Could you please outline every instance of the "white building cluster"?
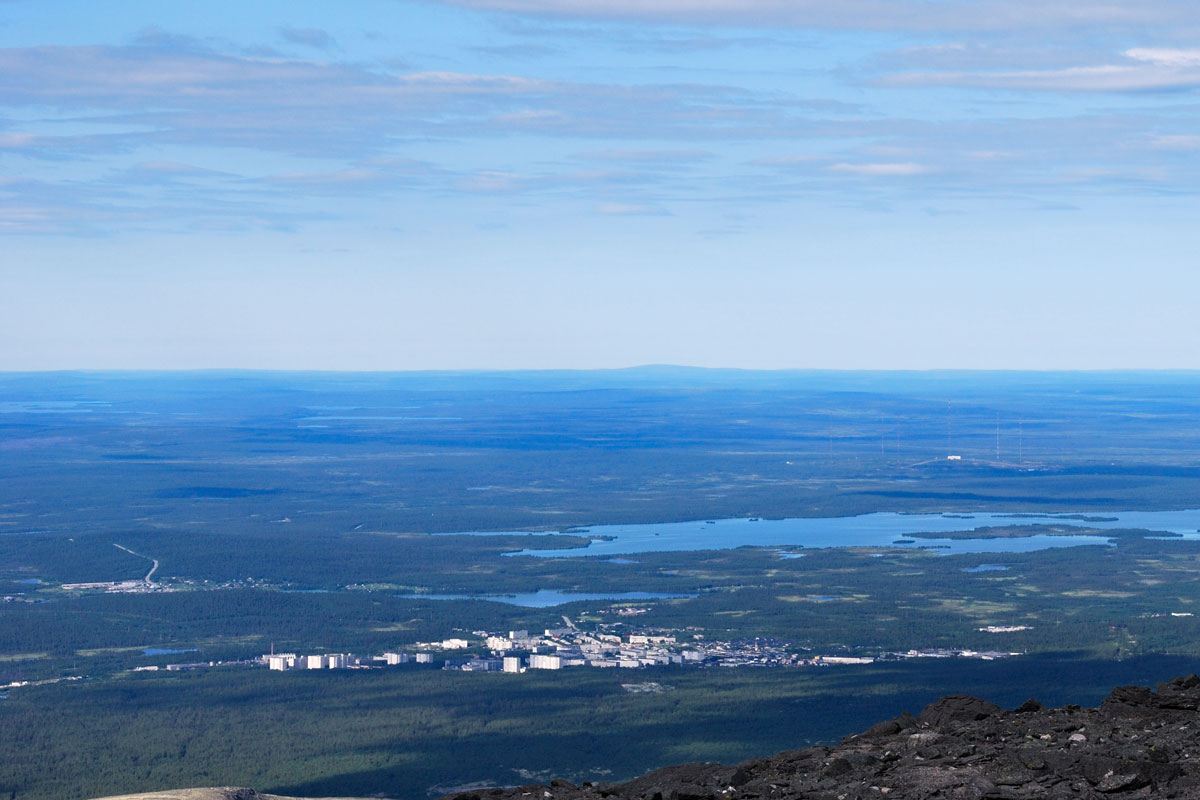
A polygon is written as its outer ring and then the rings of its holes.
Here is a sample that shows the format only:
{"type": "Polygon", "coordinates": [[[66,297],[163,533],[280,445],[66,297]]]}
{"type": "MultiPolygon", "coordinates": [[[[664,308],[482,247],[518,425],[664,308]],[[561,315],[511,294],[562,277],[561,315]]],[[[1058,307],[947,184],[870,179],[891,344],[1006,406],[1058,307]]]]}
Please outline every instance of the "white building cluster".
{"type": "Polygon", "coordinates": [[[360,666],[360,661],[357,657],[350,654],[334,654],[300,655],[292,653],[263,655],[262,659],[266,662],[269,669],[275,671],[302,670],[341,669],[360,666]]]}
{"type": "MultiPolygon", "coordinates": [[[[491,656],[447,661],[445,668],[472,671],[523,672],[527,670],[558,670],[573,667],[618,668],[632,669],[668,665],[765,666],[799,665],[805,660],[787,651],[785,643],[759,639],[733,643],[715,641],[707,642],[698,637],[682,644],[672,632],[644,632],[619,635],[609,630],[586,632],[570,626],[545,630],[541,636],[530,635],[528,631],[509,631],[508,635],[484,633],[484,644],[491,656]]],[[[835,659],[826,663],[843,663],[835,659]]]]}
{"type": "Polygon", "coordinates": [[[914,648],[904,652],[897,652],[890,655],[894,658],[963,658],[983,660],[993,660],[1022,655],[1018,652],[1008,651],[977,651],[970,649],[927,648],[918,650],[914,648]]]}
{"type": "MultiPolygon", "coordinates": [[[[458,657],[437,656],[444,669],[474,672],[521,673],[531,670],[560,670],[573,667],[614,668],[634,669],[659,666],[759,667],[822,667],[871,664],[878,660],[918,658],[973,658],[991,660],[1019,654],[1010,652],[961,649],[916,649],[870,656],[799,653],[788,642],[760,637],[730,642],[707,640],[695,633],[682,642],[673,631],[649,630],[619,634],[622,625],[598,625],[595,630],[582,631],[564,617],[567,627],[547,629],[539,636],[524,630],[510,630],[506,634],[474,630],[475,642],[464,638],[450,638],[437,642],[418,643],[419,652],[388,651],[369,660],[391,666],[407,664],[434,664],[436,651],[473,651],[458,657]]],[[[259,660],[274,671],[363,667],[359,658],[348,654],[299,655],[290,653],[265,655],[259,660]]]]}

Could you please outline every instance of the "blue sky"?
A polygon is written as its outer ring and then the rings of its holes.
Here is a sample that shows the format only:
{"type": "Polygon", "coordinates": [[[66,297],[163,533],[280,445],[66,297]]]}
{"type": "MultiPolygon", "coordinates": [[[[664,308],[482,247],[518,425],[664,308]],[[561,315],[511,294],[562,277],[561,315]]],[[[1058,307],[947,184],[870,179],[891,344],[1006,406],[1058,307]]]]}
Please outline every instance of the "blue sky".
{"type": "Polygon", "coordinates": [[[1200,368],[1200,258],[1200,12],[1194,3],[989,0],[517,0],[165,3],[0,1],[0,369],[249,367],[287,369],[587,368],[667,363],[755,368],[1200,368]]]}

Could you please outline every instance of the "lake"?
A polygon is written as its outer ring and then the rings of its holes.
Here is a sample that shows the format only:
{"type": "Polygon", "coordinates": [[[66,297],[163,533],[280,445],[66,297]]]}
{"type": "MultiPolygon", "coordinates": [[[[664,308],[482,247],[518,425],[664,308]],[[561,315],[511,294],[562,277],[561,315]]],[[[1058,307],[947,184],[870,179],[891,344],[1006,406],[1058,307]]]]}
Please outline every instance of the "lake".
{"type": "MultiPolygon", "coordinates": [[[[963,539],[921,537],[902,542],[895,541],[921,533],[947,533],[969,531],[977,528],[1022,525],[1052,525],[1063,528],[1118,529],[1134,528],[1181,535],[1185,539],[1200,539],[1200,508],[1180,511],[1131,511],[1096,513],[989,513],[917,514],[882,512],[851,517],[819,518],[701,520],[684,522],[596,526],[567,533],[596,537],[586,548],[526,549],[507,554],[546,557],[620,556],[654,552],[734,549],[741,546],[821,548],[840,547],[889,547],[924,548],[940,554],[1026,552],[1044,549],[1088,545],[1112,545],[1111,537],[1091,534],[1062,535],[1044,534],[1015,538],[963,539]]],[[[518,535],[529,532],[512,531],[508,532],[467,532],[471,535],[518,535]]]]}
{"type": "Polygon", "coordinates": [[[397,595],[406,599],[433,600],[483,600],[533,608],[544,608],[582,601],[628,601],[696,597],[691,594],[673,594],[642,592],[610,593],[577,593],[554,590],[539,590],[535,592],[485,596],[427,594],[411,595],[397,595]]]}

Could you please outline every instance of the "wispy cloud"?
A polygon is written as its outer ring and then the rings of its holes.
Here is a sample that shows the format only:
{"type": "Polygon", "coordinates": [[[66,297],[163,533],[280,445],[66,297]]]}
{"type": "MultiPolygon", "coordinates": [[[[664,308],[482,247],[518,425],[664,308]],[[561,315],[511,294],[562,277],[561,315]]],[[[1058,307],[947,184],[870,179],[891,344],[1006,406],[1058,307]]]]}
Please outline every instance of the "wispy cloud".
{"type": "MultiPolygon", "coordinates": [[[[795,48],[797,41],[796,31],[788,31],[786,37],[759,32],[748,36],[744,30],[715,28],[699,30],[692,26],[680,28],[669,24],[657,25],[638,20],[631,25],[608,19],[599,23],[588,17],[581,18],[516,15],[497,15],[491,20],[496,29],[524,42],[511,47],[534,47],[555,43],[562,50],[568,42],[577,48],[584,42],[628,53],[684,57],[732,49],[750,50],[759,53],[772,49],[795,48]]],[[[494,48],[479,48],[487,52],[494,48]]]]}
{"type": "Polygon", "coordinates": [[[761,157],[753,160],[752,164],[757,166],[780,167],[798,167],[796,166],[808,167],[817,161],[823,160],[821,156],[806,154],[792,154],[779,156],[761,157]]]}
{"type": "Polygon", "coordinates": [[[1039,69],[1059,69],[1091,62],[1108,54],[1097,50],[1094,44],[1088,40],[1072,40],[1050,43],[1043,39],[1011,34],[998,35],[971,34],[950,40],[919,44],[879,53],[868,59],[867,67],[880,73],[938,71],[957,72],[980,71],[1009,71],[1039,69]]]}
{"type": "Polygon", "coordinates": [[[280,37],[291,43],[322,50],[326,50],[336,47],[337,43],[334,37],[326,31],[314,28],[297,28],[285,26],[279,29],[280,37]]]}
{"type": "Polygon", "coordinates": [[[54,118],[37,122],[36,130],[16,128],[0,131],[0,150],[31,158],[98,159],[180,148],[251,150],[325,162],[320,167],[255,176],[227,174],[178,160],[146,157],[97,177],[8,187],[9,226],[29,231],[91,231],[105,219],[152,227],[172,213],[183,227],[268,218],[290,225],[302,197],[377,196],[404,191],[499,193],[551,193],[607,199],[605,187],[660,184],[659,173],[686,171],[708,159],[708,152],[694,147],[623,147],[630,138],[674,142],[787,136],[813,124],[792,106],[773,106],[765,96],[737,87],[690,84],[579,83],[525,75],[430,71],[396,71],[334,62],[220,52],[192,39],[155,31],[142,38],[150,43],[122,46],[12,48],[0,51],[0,107],[54,111],[54,118]],[[598,170],[490,167],[442,169],[392,157],[405,140],[492,138],[518,135],[610,140],[623,146],[583,152],[577,159],[614,166],[598,170]],[[250,202],[260,204],[255,214],[245,214],[250,202]]]}
{"type": "Polygon", "coordinates": [[[1152,148],[1171,151],[1185,151],[1200,150],[1200,134],[1158,134],[1150,137],[1149,143],[1152,148]]]}
{"type": "Polygon", "coordinates": [[[1184,49],[1145,47],[1127,49],[1124,55],[1136,60],[1158,65],[1183,68],[1200,67],[1200,49],[1184,49]]]}
{"type": "Polygon", "coordinates": [[[166,185],[164,184],[192,184],[198,181],[218,180],[223,181],[236,180],[237,176],[225,171],[208,169],[173,161],[143,161],[135,164],[120,173],[121,179],[133,183],[166,185]]]}
{"type": "Polygon", "coordinates": [[[631,164],[654,167],[676,166],[683,164],[694,164],[706,161],[714,157],[712,151],[688,149],[674,150],[623,149],[577,153],[574,157],[582,160],[631,164]]]}
{"type": "Polygon", "coordinates": [[[873,163],[847,163],[843,162],[834,164],[827,168],[831,172],[866,176],[901,177],[918,175],[932,171],[927,165],[911,162],[873,163]]]}
{"type": "Polygon", "coordinates": [[[1181,21],[1194,22],[1194,6],[1183,0],[1145,0],[1141,2],[1097,0],[977,0],[970,2],[924,2],[920,0],[843,0],[834,4],[825,0],[443,0],[449,4],[487,10],[548,17],[617,20],[650,20],[699,25],[730,25],[754,27],[780,26],[860,30],[944,31],[1107,28],[1116,30],[1143,25],[1163,25],[1181,21]]]}
{"type": "Polygon", "coordinates": [[[226,231],[281,230],[328,215],[262,203],[262,198],[252,192],[226,186],[216,189],[185,185],[175,180],[150,178],[147,173],[162,172],[161,167],[152,167],[120,171],[99,179],[62,181],[34,179],[14,179],[0,182],[0,231],[16,234],[68,235],[101,237],[128,230],[222,230],[226,231]]]}
{"type": "Polygon", "coordinates": [[[476,45],[469,47],[471,51],[498,58],[513,59],[539,59],[558,54],[561,51],[557,48],[545,45],[530,43],[515,43],[503,45],[476,45]]]}
{"type": "Polygon", "coordinates": [[[612,216],[662,216],[668,213],[660,207],[641,204],[607,202],[596,205],[595,209],[597,213],[612,216]]]}
{"type": "MultiPolygon", "coordinates": [[[[856,82],[856,106],[788,87],[809,85],[809,76],[777,81],[725,72],[720,80],[652,81],[653,70],[594,72],[556,69],[554,57],[500,68],[423,69],[322,56],[260,55],[150,28],[131,46],[35,47],[0,49],[0,155],[34,174],[50,159],[94,165],[73,177],[9,182],[0,193],[9,230],[88,233],[115,226],[279,227],[351,213],[326,198],[462,197],[519,196],[530,204],[572,202],[581,212],[620,216],[682,213],[683,203],[729,207],[815,196],[884,207],[903,197],[938,209],[962,198],[1006,196],[1056,203],[1085,190],[1148,194],[1195,191],[1196,172],[1184,155],[1200,146],[1192,132],[1196,109],[1157,110],[1145,97],[1126,98],[1126,91],[1200,86],[1200,50],[1149,44],[1099,56],[1085,46],[1057,54],[1004,37],[983,44],[978,36],[951,37],[864,59],[857,68],[827,73],[822,80],[856,82]],[[925,86],[961,86],[972,99],[955,107],[896,102],[925,86]],[[1108,92],[1104,110],[1062,109],[1057,97],[1028,102],[1041,91],[1108,92]],[[996,87],[1020,92],[1012,108],[990,100],[996,87]],[[230,162],[226,169],[220,153],[238,153],[230,162]]],[[[318,32],[288,30],[295,45],[334,46],[318,32]]],[[[529,28],[585,28],[588,23],[532,22],[529,28]]],[[[733,6],[714,1],[711,13],[735,14],[733,6]]]]}
{"type": "Polygon", "coordinates": [[[1200,50],[1144,47],[1128,49],[1107,63],[1071,66],[1055,69],[908,72],[889,75],[880,80],[881,84],[891,86],[948,86],[1034,90],[1101,92],[1131,92],[1195,88],[1200,87],[1200,50]]]}
{"type": "Polygon", "coordinates": [[[0,149],[13,150],[31,150],[44,146],[46,141],[46,137],[36,134],[27,132],[8,132],[4,133],[0,133],[0,149]]]}
{"type": "MultiPolygon", "coordinates": [[[[738,87],[689,84],[628,85],[581,83],[518,75],[461,73],[445,71],[393,72],[352,65],[281,58],[259,58],[212,51],[190,45],[184,49],[149,47],[44,47],[0,50],[0,105],[56,108],[143,130],[105,140],[114,149],[124,142],[196,143],[259,148],[308,155],[362,155],[389,147],[399,136],[490,136],[507,131],[566,136],[695,138],[786,136],[805,125],[803,114],[738,87]]],[[[93,140],[85,145],[95,149],[105,142],[93,140]]]]}
{"type": "Polygon", "coordinates": [[[429,188],[442,183],[452,175],[445,170],[428,163],[410,159],[378,157],[349,164],[343,168],[321,171],[281,173],[251,180],[247,178],[243,183],[285,192],[319,196],[342,195],[383,195],[389,193],[429,188]]]}

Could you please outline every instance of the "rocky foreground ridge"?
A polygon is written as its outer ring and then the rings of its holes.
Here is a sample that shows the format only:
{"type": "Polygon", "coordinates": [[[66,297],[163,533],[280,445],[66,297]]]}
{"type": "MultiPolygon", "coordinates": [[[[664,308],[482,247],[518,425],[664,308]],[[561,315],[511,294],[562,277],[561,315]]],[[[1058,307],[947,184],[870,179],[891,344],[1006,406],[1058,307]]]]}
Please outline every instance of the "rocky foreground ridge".
{"type": "Polygon", "coordinates": [[[816,746],[729,766],[699,763],[669,767],[622,784],[573,785],[568,782],[457,793],[442,800],[860,800],[938,798],[1001,800],[1024,798],[1200,798],[1200,678],[1194,674],[1149,688],[1130,686],[1116,688],[1097,709],[1069,706],[1051,710],[1032,700],[1011,711],[967,695],[950,695],[929,705],[917,717],[907,714],[878,724],[831,747],[816,746]]]}

